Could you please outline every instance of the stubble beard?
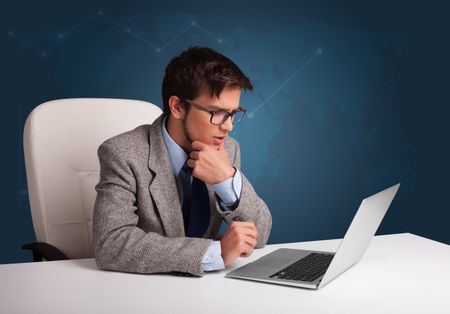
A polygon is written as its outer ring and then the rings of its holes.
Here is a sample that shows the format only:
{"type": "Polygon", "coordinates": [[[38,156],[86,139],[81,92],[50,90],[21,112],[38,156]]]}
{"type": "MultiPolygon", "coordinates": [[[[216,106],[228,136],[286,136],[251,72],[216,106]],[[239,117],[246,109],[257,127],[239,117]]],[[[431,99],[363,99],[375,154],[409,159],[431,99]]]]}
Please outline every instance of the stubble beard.
{"type": "Polygon", "coordinates": [[[185,139],[187,145],[188,143],[189,148],[191,148],[191,145],[193,141],[192,137],[187,127],[187,122],[186,124],[187,116],[188,115],[186,115],[183,120],[183,132],[185,139]]]}

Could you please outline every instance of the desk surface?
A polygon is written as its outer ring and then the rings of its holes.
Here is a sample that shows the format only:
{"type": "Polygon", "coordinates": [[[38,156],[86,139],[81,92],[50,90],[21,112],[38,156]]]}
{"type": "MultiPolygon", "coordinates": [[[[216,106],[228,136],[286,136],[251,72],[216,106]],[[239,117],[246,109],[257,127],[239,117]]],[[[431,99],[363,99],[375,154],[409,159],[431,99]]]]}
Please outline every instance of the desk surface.
{"type": "Polygon", "coordinates": [[[270,245],[253,253],[251,257],[238,259],[229,269],[208,274],[201,278],[183,277],[164,275],[142,275],[102,271],[98,270],[93,259],[0,265],[0,313],[246,313],[289,313],[450,313],[450,246],[411,234],[404,234],[376,236],[360,262],[324,287],[316,291],[228,278],[223,278],[226,272],[281,247],[335,251],[341,240],[332,240],[270,245]]]}

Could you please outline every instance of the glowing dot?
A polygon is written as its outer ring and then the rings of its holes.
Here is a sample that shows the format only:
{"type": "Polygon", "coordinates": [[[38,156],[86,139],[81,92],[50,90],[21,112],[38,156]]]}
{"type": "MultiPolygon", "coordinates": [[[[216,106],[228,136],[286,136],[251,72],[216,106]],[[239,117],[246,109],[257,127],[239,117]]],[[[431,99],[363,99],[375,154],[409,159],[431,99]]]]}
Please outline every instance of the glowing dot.
{"type": "Polygon", "coordinates": [[[321,55],[323,52],[322,48],[318,48],[316,51],[317,56],[318,55],[321,55]]]}
{"type": "Polygon", "coordinates": [[[61,39],[64,38],[64,34],[59,34],[59,38],[61,39]]]}
{"type": "Polygon", "coordinates": [[[44,57],[48,56],[47,55],[47,53],[45,52],[41,52],[41,56],[44,57]]]}
{"type": "Polygon", "coordinates": [[[248,113],[247,116],[249,119],[253,119],[254,115],[254,113],[250,112],[252,113],[248,113]]]}
{"type": "Polygon", "coordinates": [[[156,48],[156,52],[159,53],[160,53],[161,49],[160,48],[156,48]]]}
{"type": "Polygon", "coordinates": [[[219,43],[223,43],[223,39],[219,38],[218,41],[219,43]]]}
{"type": "Polygon", "coordinates": [[[98,15],[103,15],[103,11],[101,9],[99,12],[98,10],[98,15]]]}
{"type": "Polygon", "coordinates": [[[126,32],[130,33],[131,31],[129,27],[128,29],[127,27],[126,32]]]}
{"type": "Polygon", "coordinates": [[[194,21],[193,20],[191,24],[194,26],[196,25],[196,22],[194,21]]]}
{"type": "Polygon", "coordinates": [[[10,31],[8,33],[9,36],[13,36],[14,34],[14,32],[10,31]]]}

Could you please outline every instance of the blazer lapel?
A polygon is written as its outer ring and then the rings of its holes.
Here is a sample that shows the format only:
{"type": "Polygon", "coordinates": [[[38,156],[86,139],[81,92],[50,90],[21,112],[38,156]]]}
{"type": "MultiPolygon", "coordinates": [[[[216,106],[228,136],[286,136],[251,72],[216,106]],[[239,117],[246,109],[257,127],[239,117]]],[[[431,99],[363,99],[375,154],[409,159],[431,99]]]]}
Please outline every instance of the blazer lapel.
{"type": "Polygon", "coordinates": [[[168,153],[162,134],[162,126],[163,116],[159,116],[150,127],[149,136],[149,161],[148,163],[149,169],[155,173],[154,179],[150,184],[149,190],[159,213],[167,236],[170,237],[179,237],[185,235],[183,220],[182,211],[177,190],[176,183],[168,153]]]}

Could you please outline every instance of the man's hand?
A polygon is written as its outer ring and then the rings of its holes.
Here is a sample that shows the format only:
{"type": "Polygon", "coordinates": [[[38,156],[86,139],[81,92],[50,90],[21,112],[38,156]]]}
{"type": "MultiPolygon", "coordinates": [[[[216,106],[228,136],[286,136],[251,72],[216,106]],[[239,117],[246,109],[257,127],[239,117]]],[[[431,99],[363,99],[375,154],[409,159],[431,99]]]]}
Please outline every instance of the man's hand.
{"type": "Polygon", "coordinates": [[[241,221],[233,221],[220,241],[221,243],[222,256],[225,266],[229,266],[237,257],[246,257],[251,255],[257,243],[256,239],[257,237],[257,230],[255,225],[253,222],[241,221]]]}
{"type": "Polygon", "coordinates": [[[210,184],[214,184],[222,182],[234,176],[236,171],[229,161],[227,154],[223,146],[223,144],[219,146],[210,146],[199,141],[193,141],[191,145],[192,147],[192,151],[189,156],[192,158],[187,161],[189,167],[193,168],[193,175],[204,182],[210,184]]]}

